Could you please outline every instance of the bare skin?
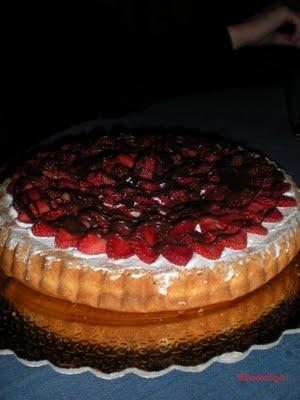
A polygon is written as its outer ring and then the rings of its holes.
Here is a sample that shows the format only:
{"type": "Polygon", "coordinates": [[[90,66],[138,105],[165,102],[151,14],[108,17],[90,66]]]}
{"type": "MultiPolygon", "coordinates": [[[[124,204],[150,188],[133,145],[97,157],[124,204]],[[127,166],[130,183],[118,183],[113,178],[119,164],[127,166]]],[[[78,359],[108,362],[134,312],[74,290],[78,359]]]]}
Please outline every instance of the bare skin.
{"type": "Polygon", "coordinates": [[[264,12],[242,23],[238,24],[232,25],[227,28],[231,38],[234,51],[235,50],[247,46],[272,45],[278,45],[291,46],[300,48],[300,18],[299,14],[293,11],[286,6],[280,5],[272,9],[264,12]],[[278,32],[277,30],[285,24],[291,24],[294,26],[294,30],[292,34],[278,32]]]}

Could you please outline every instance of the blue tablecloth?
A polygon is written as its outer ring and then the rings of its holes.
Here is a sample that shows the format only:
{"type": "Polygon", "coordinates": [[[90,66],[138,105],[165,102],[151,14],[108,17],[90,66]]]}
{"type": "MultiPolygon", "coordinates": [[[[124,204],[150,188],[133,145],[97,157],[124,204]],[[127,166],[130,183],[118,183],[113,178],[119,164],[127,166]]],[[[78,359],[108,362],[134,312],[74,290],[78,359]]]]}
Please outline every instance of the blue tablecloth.
{"type": "MultiPolygon", "coordinates": [[[[254,351],[242,361],[232,364],[213,364],[201,373],[190,373],[174,371],[162,377],[151,379],[141,378],[132,374],[110,381],[97,378],[90,373],[68,376],[57,373],[48,366],[32,368],[20,364],[13,355],[0,356],[0,400],[53,399],[117,400],[136,399],[190,399],[252,399],[278,399],[295,400],[300,398],[300,334],[286,335],[280,343],[271,349],[260,351],[254,351]],[[240,381],[238,374],[243,373],[249,376],[283,376],[282,381],[275,383],[268,381],[240,381]]],[[[222,134],[266,153],[296,179],[300,183],[300,141],[293,137],[288,125],[283,92],[280,87],[262,89],[250,89],[208,93],[174,99],[154,106],[142,113],[130,115],[122,119],[101,121],[104,126],[109,126],[114,123],[126,123],[133,126],[140,125],[176,125],[218,132],[222,134]]]]}

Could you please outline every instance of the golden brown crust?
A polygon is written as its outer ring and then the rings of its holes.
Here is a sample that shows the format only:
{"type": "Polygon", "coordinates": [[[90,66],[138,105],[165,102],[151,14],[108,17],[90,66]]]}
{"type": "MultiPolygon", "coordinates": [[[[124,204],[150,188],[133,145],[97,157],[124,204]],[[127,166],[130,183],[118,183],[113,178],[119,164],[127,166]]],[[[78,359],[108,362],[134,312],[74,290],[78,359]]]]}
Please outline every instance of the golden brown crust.
{"type": "Polygon", "coordinates": [[[237,300],[203,308],[180,312],[147,313],[141,314],[112,312],[77,304],[75,307],[70,307],[70,303],[59,299],[54,299],[23,286],[19,281],[5,277],[0,271],[0,293],[28,320],[41,328],[65,338],[92,344],[105,344],[117,349],[161,348],[166,346],[169,348],[179,343],[191,343],[200,339],[206,339],[228,332],[241,331],[272,311],[285,301],[290,301],[299,293],[300,281],[298,264],[300,256],[300,252],[293,262],[274,279],[263,287],[237,300]]]}
{"type": "MultiPolygon", "coordinates": [[[[284,269],[300,250],[300,225],[298,220],[288,226],[277,239],[272,241],[259,251],[245,252],[244,256],[231,260],[216,262],[212,268],[205,266],[191,269],[176,267],[165,270],[146,270],[136,265],[136,269],[126,268],[122,270],[92,269],[84,260],[59,250],[49,248],[44,251],[37,251],[31,238],[12,228],[13,224],[9,220],[1,226],[0,237],[0,266],[6,275],[14,277],[27,286],[48,295],[73,302],[87,305],[98,308],[127,312],[156,312],[176,310],[188,310],[235,299],[248,293],[262,286],[284,269]],[[169,273],[169,282],[164,281],[169,273]]],[[[0,214],[9,211],[0,208],[0,214]]]]}
{"type": "Polygon", "coordinates": [[[146,271],[139,276],[133,274],[140,270],[124,270],[117,275],[111,271],[76,267],[76,258],[59,251],[53,250],[50,259],[46,254],[33,252],[29,240],[15,241],[9,227],[3,228],[0,235],[0,259],[2,269],[6,275],[14,277],[29,287],[48,295],[73,302],[89,305],[98,308],[130,312],[152,312],[172,310],[183,310],[202,307],[209,305],[232,300],[258,288],[278,274],[296,255],[299,250],[300,225],[293,230],[289,230],[277,241],[272,243],[263,250],[253,254],[245,254],[243,261],[219,262],[211,269],[207,267],[190,270],[176,270],[179,274],[170,283],[169,287],[162,290],[161,281],[164,277],[162,272],[158,274],[151,271],[146,271]]]}

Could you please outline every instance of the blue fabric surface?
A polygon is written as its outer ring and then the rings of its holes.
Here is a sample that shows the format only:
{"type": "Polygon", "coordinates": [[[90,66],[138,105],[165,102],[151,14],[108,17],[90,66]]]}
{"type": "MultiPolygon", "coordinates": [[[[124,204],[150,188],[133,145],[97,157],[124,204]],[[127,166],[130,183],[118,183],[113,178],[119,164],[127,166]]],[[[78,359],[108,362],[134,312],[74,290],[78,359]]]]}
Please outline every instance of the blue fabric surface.
{"type": "MultiPolygon", "coordinates": [[[[69,376],[57,373],[47,366],[36,368],[31,368],[20,364],[14,356],[0,356],[0,400],[54,399],[63,400],[74,399],[97,400],[158,399],[187,400],[206,399],[210,400],[220,399],[275,400],[279,399],[294,400],[300,399],[300,334],[284,336],[280,344],[270,349],[262,351],[254,351],[242,361],[232,364],[214,364],[201,373],[172,372],[162,377],[151,379],[145,379],[131,374],[112,381],[100,379],[89,373],[69,376]],[[239,372],[249,375],[284,375],[284,381],[275,383],[263,381],[245,382],[238,379],[239,372]]],[[[283,93],[280,87],[266,90],[237,90],[230,93],[212,93],[192,96],[188,98],[180,98],[153,106],[144,112],[116,120],[102,121],[103,125],[109,126],[114,123],[127,123],[131,125],[178,125],[206,130],[216,131],[265,152],[278,163],[300,183],[300,140],[293,138],[288,125],[283,93]]]]}
{"type": "Polygon", "coordinates": [[[0,400],[30,400],[34,399],[45,400],[72,400],[76,399],[93,400],[143,400],[158,400],[165,399],[180,400],[184,399],[193,400],[205,399],[209,400],[224,399],[233,400],[237,399],[246,400],[298,400],[300,396],[300,334],[284,336],[281,343],[271,349],[260,351],[255,350],[245,359],[239,362],[231,364],[223,364],[215,363],[200,373],[172,372],[162,377],[151,379],[142,378],[131,374],[111,381],[98,378],[89,373],[84,373],[80,375],[65,375],[57,373],[47,366],[36,368],[28,367],[20,364],[13,355],[0,357],[0,400]],[[285,380],[277,383],[262,381],[240,381],[237,375],[241,372],[248,375],[283,375],[285,380]]]}

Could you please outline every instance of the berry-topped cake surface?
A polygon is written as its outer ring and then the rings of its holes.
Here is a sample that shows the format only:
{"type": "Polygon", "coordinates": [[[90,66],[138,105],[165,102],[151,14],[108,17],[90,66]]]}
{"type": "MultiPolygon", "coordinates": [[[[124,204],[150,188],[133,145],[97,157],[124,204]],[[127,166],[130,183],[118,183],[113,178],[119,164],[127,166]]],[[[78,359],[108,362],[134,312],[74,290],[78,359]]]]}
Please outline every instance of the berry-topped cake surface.
{"type": "Polygon", "coordinates": [[[265,156],[223,139],[176,131],[127,130],[119,132],[98,133],[70,138],[39,150],[13,172],[1,186],[0,203],[0,233],[1,266],[5,273],[46,294],[91,306],[121,311],[146,312],[194,308],[234,299],[260,287],[287,265],[298,252],[300,245],[299,192],[293,180],[282,170],[265,156]]]}

